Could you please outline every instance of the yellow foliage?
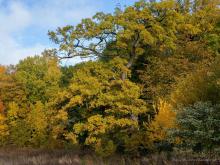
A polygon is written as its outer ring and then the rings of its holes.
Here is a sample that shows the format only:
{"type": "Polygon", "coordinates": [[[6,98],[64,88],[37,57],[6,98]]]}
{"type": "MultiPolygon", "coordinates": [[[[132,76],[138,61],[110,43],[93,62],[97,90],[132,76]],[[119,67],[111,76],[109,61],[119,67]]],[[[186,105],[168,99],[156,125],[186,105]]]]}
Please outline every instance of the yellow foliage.
{"type": "Polygon", "coordinates": [[[0,98],[0,113],[3,113],[5,108],[2,101],[1,100],[0,98]]]}
{"type": "Polygon", "coordinates": [[[155,105],[155,108],[158,109],[158,112],[155,117],[153,121],[150,123],[149,128],[150,133],[149,135],[153,142],[154,141],[161,141],[166,139],[167,135],[167,130],[176,127],[176,121],[175,123],[176,118],[176,114],[173,110],[171,104],[163,100],[159,100],[158,104],[155,105]]]}
{"type": "Polygon", "coordinates": [[[64,134],[64,135],[66,139],[71,141],[72,144],[78,144],[77,138],[76,134],[75,134],[71,132],[69,133],[64,134]]]}
{"type": "Polygon", "coordinates": [[[8,126],[6,122],[6,117],[2,114],[0,112],[0,144],[1,146],[3,142],[4,144],[4,140],[9,134],[8,126]]]}
{"type": "Polygon", "coordinates": [[[101,141],[95,145],[95,149],[96,153],[102,156],[109,156],[113,154],[116,150],[116,146],[112,140],[107,141],[109,142],[104,142],[104,146],[102,143],[101,145],[101,141]]]}
{"type": "Polygon", "coordinates": [[[7,117],[9,121],[10,126],[11,125],[14,125],[15,120],[19,117],[19,109],[18,105],[14,102],[13,102],[9,104],[9,108],[7,113],[7,117]]]}

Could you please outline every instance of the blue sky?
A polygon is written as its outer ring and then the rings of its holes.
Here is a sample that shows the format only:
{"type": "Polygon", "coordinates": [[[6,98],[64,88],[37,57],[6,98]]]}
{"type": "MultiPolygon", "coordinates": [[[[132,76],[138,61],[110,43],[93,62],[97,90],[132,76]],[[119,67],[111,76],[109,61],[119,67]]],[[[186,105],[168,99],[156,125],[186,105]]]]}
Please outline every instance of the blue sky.
{"type": "MultiPolygon", "coordinates": [[[[17,62],[22,59],[28,56],[32,56],[38,54],[47,48],[52,48],[53,46],[47,35],[48,30],[54,30],[60,26],[64,26],[69,24],[74,25],[78,23],[83,18],[90,17],[97,12],[101,11],[109,13],[109,12],[113,12],[118,2],[120,2],[121,6],[129,5],[133,4],[136,0],[0,0],[0,64],[6,65],[19,63],[17,62]]],[[[74,59],[77,61],[78,59],[74,59]]]]}

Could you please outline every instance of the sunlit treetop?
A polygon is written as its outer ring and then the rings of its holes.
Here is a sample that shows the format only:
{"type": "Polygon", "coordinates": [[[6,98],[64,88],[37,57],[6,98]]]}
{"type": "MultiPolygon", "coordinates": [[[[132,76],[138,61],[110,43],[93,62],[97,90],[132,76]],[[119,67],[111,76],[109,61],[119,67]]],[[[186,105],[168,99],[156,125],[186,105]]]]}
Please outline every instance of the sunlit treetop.
{"type": "MultiPolygon", "coordinates": [[[[79,56],[84,57],[94,56],[99,58],[105,56],[110,56],[112,57],[119,56],[124,58],[128,61],[126,65],[128,68],[132,67],[139,55],[143,55],[146,49],[155,48],[162,52],[168,52],[172,54],[176,48],[177,39],[182,37],[192,39],[198,38],[208,32],[212,31],[217,21],[219,10],[217,1],[215,0],[208,1],[202,0],[193,1],[169,0],[158,2],[154,1],[148,2],[141,0],[131,6],[127,7],[123,10],[117,9],[111,14],[107,14],[100,12],[90,18],[83,19],[78,25],[74,26],[68,25],[64,27],[60,27],[55,31],[50,31],[49,34],[51,40],[55,43],[59,45],[59,48],[56,55],[61,59],[66,58],[71,58],[79,56]]],[[[124,75],[123,79],[126,78],[124,75]]]]}

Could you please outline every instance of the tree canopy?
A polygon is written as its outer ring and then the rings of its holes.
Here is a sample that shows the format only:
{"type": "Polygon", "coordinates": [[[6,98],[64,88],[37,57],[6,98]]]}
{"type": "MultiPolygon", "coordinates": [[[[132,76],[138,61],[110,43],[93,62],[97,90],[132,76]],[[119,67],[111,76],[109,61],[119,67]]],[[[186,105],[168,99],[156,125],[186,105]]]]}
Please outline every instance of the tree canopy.
{"type": "Polygon", "coordinates": [[[218,147],[219,141],[219,108],[220,88],[219,84],[220,72],[219,61],[220,45],[220,13],[218,0],[179,0],[149,1],[140,0],[133,5],[120,9],[116,9],[114,13],[107,14],[102,12],[97,13],[93,17],[84,19],[78,24],[74,26],[70,25],[59,27],[54,31],[49,31],[49,37],[59,47],[56,49],[46,50],[39,55],[28,57],[20,61],[16,66],[0,66],[0,146],[8,146],[44,148],[77,148],[96,153],[102,156],[109,156],[115,153],[139,156],[155,152],[169,151],[176,147],[190,145],[191,150],[201,145],[204,149],[214,149],[218,147]],[[60,61],[66,58],[73,58],[78,56],[83,58],[94,57],[92,60],[71,66],[64,66],[60,61]]]}

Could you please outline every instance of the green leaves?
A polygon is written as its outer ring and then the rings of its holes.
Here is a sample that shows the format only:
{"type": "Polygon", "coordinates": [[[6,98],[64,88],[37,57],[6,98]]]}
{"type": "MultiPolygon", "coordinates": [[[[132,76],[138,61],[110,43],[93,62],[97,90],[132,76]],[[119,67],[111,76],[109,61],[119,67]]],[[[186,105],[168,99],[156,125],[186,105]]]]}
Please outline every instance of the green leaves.
{"type": "Polygon", "coordinates": [[[208,102],[198,102],[193,105],[188,107],[186,107],[180,108],[180,109],[177,114],[177,123],[179,127],[176,131],[173,132],[175,136],[179,137],[183,142],[190,146],[194,146],[199,143],[206,149],[209,150],[219,144],[219,134],[218,136],[219,129],[220,119],[219,121],[220,110],[220,106],[218,105],[214,105],[208,102]]]}
{"type": "Polygon", "coordinates": [[[44,55],[45,56],[41,56],[29,57],[22,61],[16,66],[17,68],[15,78],[17,82],[17,83],[22,84],[22,86],[25,90],[26,96],[27,94],[27,98],[31,103],[35,103],[36,101],[40,101],[44,103],[48,101],[52,98],[59,88],[59,83],[61,75],[60,68],[59,70],[58,62],[56,58],[52,56],[44,55]]]}

